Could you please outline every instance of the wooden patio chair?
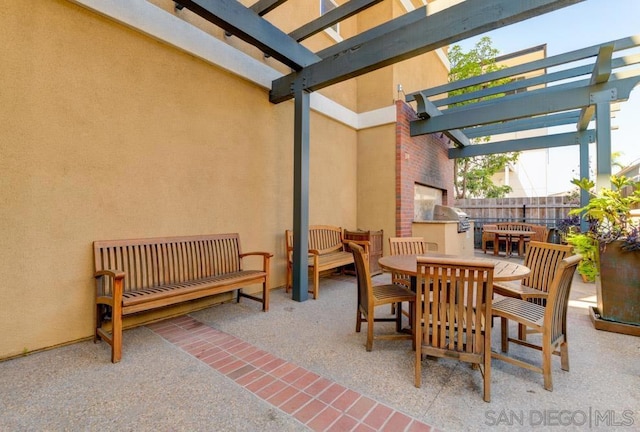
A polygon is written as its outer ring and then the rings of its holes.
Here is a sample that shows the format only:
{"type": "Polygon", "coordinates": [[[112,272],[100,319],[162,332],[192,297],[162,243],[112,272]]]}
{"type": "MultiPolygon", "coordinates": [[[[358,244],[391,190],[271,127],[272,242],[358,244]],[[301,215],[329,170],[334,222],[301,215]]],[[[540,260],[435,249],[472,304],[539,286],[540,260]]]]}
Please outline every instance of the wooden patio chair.
{"type": "Polygon", "coordinates": [[[356,332],[360,332],[362,322],[367,322],[367,333],[366,350],[371,352],[374,339],[413,339],[412,334],[396,334],[374,335],[374,322],[384,321],[389,322],[396,321],[396,332],[402,332],[402,315],[400,306],[402,302],[409,302],[413,313],[415,306],[416,295],[408,288],[394,284],[390,284],[373,286],[370,275],[368,255],[363,248],[355,243],[349,242],[349,247],[353,253],[356,271],[358,291],[357,295],[358,301],[356,323],[356,332]],[[395,317],[391,318],[375,318],[375,310],[377,306],[396,302],[397,306],[395,317]]]}
{"type": "MultiPolygon", "coordinates": [[[[481,246],[484,253],[486,254],[487,242],[491,242],[492,246],[494,250],[494,255],[499,249],[499,244],[496,244],[496,237],[495,233],[491,233],[485,232],[485,229],[489,230],[492,229],[498,229],[498,225],[486,224],[488,225],[483,225],[482,230],[482,237],[481,242],[482,240],[481,246]]],[[[506,245],[506,237],[500,237],[497,242],[504,241],[506,245]]]]}
{"type": "MultiPolygon", "coordinates": [[[[543,242],[531,241],[525,255],[524,261],[524,265],[531,270],[530,274],[519,283],[515,282],[498,282],[494,283],[494,294],[530,301],[544,306],[546,302],[550,285],[554,278],[560,262],[573,253],[573,247],[569,245],[562,245],[543,242]]],[[[522,340],[526,340],[526,330],[524,326],[520,326],[518,336],[522,340]]]]}
{"type": "MultiPolygon", "coordinates": [[[[438,244],[434,242],[428,242],[422,237],[389,237],[390,255],[404,255],[423,254],[427,252],[438,252],[438,244]]],[[[410,277],[404,274],[392,272],[391,276],[392,280],[392,283],[406,287],[411,289],[410,277]]],[[[391,313],[395,315],[395,304],[391,304],[391,313]]]]}
{"type": "Polygon", "coordinates": [[[491,358],[491,329],[490,325],[494,265],[492,261],[434,257],[417,257],[417,298],[425,300],[417,302],[418,311],[415,316],[414,325],[416,350],[415,369],[415,386],[420,388],[422,356],[446,357],[470,363],[480,368],[484,381],[483,400],[490,402],[491,358]],[[424,286],[431,287],[431,292],[423,292],[424,286]]]}
{"type": "Polygon", "coordinates": [[[553,391],[551,367],[551,354],[561,355],[561,369],[569,372],[569,360],[566,319],[570,291],[576,267],[582,258],[581,255],[573,255],[562,260],[559,265],[554,278],[550,285],[546,306],[519,299],[507,297],[497,301],[493,305],[493,316],[501,317],[501,351],[507,354],[509,341],[518,344],[542,351],[542,367],[506,355],[501,353],[493,352],[491,357],[543,374],[544,380],[544,389],[553,391]],[[509,319],[518,323],[543,334],[540,346],[523,340],[509,337],[509,319]]]}

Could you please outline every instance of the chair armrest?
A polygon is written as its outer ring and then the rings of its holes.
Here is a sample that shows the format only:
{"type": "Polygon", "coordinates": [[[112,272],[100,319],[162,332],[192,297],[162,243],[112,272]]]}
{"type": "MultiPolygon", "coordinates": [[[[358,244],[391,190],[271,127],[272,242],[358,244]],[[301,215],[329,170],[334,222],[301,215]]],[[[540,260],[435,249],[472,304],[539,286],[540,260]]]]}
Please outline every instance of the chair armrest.
{"type": "Polygon", "coordinates": [[[493,282],[493,293],[508,297],[517,298],[524,300],[534,298],[539,298],[546,299],[548,296],[548,292],[533,288],[520,284],[514,284],[493,282]]]}

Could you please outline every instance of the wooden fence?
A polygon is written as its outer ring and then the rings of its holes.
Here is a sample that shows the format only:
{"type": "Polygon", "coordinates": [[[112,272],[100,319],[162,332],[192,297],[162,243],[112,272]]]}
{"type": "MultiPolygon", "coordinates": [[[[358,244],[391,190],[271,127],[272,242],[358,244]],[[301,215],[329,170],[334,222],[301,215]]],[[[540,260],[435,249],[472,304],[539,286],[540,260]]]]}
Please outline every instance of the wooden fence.
{"type": "Polygon", "coordinates": [[[578,199],[574,199],[564,196],[556,197],[536,197],[502,198],[468,199],[455,200],[454,206],[459,208],[469,215],[471,219],[486,221],[507,221],[536,222],[545,220],[550,222],[547,223],[555,225],[555,221],[566,218],[570,210],[579,207],[578,199]]]}
{"type": "Polygon", "coordinates": [[[482,226],[487,223],[500,222],[521,222],[545,225],[550,229],[549,241],[559,244],[560,240],[556,227],[558,221],[567,217],[570,210],[580,207],[578,198],[560,197],[535,197],[468,199],[455,200],[453,205],[466,213],[475,223],[474,241],[476,249],[480,247],[482,226]]]}

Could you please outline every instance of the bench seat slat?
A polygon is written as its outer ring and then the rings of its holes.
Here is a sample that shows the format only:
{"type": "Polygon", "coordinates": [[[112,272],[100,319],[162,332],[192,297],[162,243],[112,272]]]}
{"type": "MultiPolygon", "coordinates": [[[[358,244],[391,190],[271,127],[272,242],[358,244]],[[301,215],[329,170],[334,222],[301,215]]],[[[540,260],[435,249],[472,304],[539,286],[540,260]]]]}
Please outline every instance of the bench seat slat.
{"type": "Polygon", "coordinates": [[[200,291],[206,287],[214,288],[223,286],[225,287],[231,283],[246,284],[254,280],[259,280],[266,276],[266,272],[254,270],[246,270],[212,277],[178,284],[174,284],[154,287],[143,290],[124,293],[122,303],[124,309],[131,306],[152,302],[161,299],[175,296],[184,293],[200,291]]]}

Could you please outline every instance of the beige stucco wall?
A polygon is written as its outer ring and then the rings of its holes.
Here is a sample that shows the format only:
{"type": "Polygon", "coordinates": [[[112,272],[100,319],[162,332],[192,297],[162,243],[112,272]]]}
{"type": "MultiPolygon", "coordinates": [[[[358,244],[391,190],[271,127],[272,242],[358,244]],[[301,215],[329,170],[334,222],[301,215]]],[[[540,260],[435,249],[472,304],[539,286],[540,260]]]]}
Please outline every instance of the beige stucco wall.
{"type": "Polygon", "coordinates": [[[357,162],[359,175],[358,180],[358,196],[357,227],[366,230],[384,230],[384,253],[388,255],[388,237],[395,236],[395,201],[396,197],[395,188],[396,177],[395,154],[396,150],[395,141],[395,123],[359,131],[358,138],[358,149],[357,162]]]}
{"type": "MultiPolygon", "coordinates": [[[[0,254],[0,359],[91,336],[93,314],[92,245],[93,240],[229,232],[240,232],[244,251],[263,250],[274,252],[272,286],[282,286],[285,278],[283,232],[292,225],[292,177],[293,103],[269,104],[267,91],[193,57],[64,0],[8,2],[0,11],[0,26],[3,30],[0,69],[0,121],[4,127],[0,139],[0,228],[2,235],[0,254]]],[[[356,182],[357,132],[322,115],[311,115],[311,176],[310,221],[356,228],[356,182]]]]}

